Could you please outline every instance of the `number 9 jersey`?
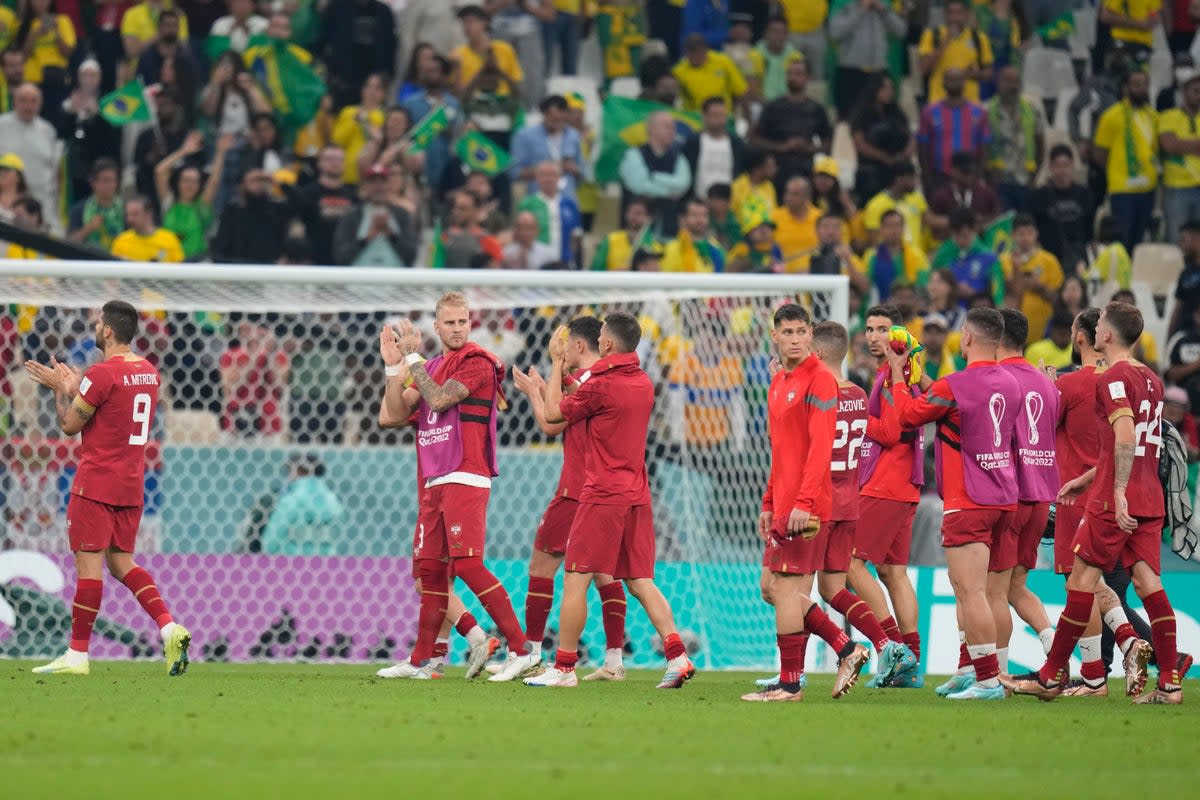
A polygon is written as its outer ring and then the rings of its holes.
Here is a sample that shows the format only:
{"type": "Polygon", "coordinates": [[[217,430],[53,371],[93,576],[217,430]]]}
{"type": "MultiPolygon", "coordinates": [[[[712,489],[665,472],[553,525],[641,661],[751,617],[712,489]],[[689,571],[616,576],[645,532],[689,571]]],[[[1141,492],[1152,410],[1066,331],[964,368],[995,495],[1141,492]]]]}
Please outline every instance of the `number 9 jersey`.
{"type": "Polygon", "coordinates": [[[157,404],[160,379],[156,368],[144,358],[130,354],[121,354],[91,366],[83,375],[75,403],[81,410],[92,415],[82,429],[77,472],[72,485],[72,494],[112,506],[142,506],[144,496],[145,452],[157,404]]]}
{"type": "Polygon", "coordinates": [[[1164,517],[1164,501],[1158,470],[1162,439],[1163,386],[1158,376],[1146,366],[1130,361],[1120,361],[1096,376],[1096,408],[1107,423],[1101,426],[1099,437],[1100,443],[1096,477],[1089,495],[1088,510],[1098,512],[1112,510],[1114,500],[1115,434],[1112,425],[1123,416],[1133,420],[1135,432],[1135,453],[1126,493],[1129,514],[1140,519],[1164,517]]]}

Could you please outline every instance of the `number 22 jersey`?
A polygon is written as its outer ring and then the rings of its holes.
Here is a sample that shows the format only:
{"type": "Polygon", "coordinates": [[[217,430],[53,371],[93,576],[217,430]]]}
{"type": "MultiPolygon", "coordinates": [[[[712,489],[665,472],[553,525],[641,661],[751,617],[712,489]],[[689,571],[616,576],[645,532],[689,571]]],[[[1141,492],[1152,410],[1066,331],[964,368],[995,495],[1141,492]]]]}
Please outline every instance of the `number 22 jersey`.
{"type": "Polygon", "coordinates": [[[142,506],[144,497],[145,451],[156,409],[160,381],[157,369],[143,357],[123,353],[87,368],[80,382],[78,402],[93,415],[82,428],[77,472],[72,485],[73,494],[113,506],[142,506]]]}
{"type": "Polygon", "coordinates": [[[831,462],[833,493],[832,514],[830,519],[840,521],[858,519],[859,490],[858,479],[858,462],[868,424],[867,394],[860,387],[848,381],[840,381],[834,444],[831,462]]]}
{"type": "Polygon", "coordinates": [[[1135,430],[1135,452],[1128,485],[1125,492],[1130,515],[1143,519],[1163,517],[1165,512],[1163,497],[1158,471],[1162,429],[1163,387],[1157,375],[1143,364],[1121,360],[1096,377],[1096,407],[1104,421],[1099,436],[1100,444],[1096,475],[1089,494],[1088,509],[1094,511],[1113,510],[1115,469],[1115,435],[1112,424],[1121,417],[1128,417],[1133,421],[1135,430]]]}

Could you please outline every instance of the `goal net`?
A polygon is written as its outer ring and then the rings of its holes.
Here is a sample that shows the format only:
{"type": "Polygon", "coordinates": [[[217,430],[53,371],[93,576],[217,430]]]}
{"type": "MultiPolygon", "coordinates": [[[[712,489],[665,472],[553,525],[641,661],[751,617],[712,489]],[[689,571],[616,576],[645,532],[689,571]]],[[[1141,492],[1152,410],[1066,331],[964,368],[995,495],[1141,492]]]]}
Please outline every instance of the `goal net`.
{"type": "MultiPolygon", "coordinates": [[[[65,502],[75,467],[76,440],[58,434],[51,394],[30,382],[19,365],[26,359],[63,361],[83,368],[100,358],[89,325],[96,308],[110,298],[126,299],[140,309],[142,322],[134,348],[154,361],[164,380],[159,409],[150,426],[144,513],[138,546],[176,616],[193,630],[198,660],[385,660],[404,655],[415,634],[417,610],[409,559],[417,511],[413,432],[380,430],[376,418],[385,380],[377,346],[380,326],[405,317],[423,331],[426,356],[438,343],[431,326],[434,303],[448,289],[467,293],[475,325],[472,338],[512,366],[548,374],[547,341],[552,330],[577,315],[629,310],[642,321],[641,361],[656,385],[656,406],[646,447],[659,548],[657,576],[700,667],[764,666],[775,661],[773,615],[758,595],[761,549],[754,525],[769,466],[766,419],[771,313],[782,302],[798,299],[819,319],[847,320],[848,289],[842,277],[415,270],[393,271],[322,268],[81,264],[49,262],[0,262],[0,490],[4,511],[0,534],[0,656],[31,658],[55,654],[67,639],[74,571],[66,545],[65,502]]],[[[541,432],[510,378],[505,387],[511,405],[499,420],[499,470],[490,502],[487,558],[521,614],[526,592],[527,560],[539,518],[557,483],[562,449],[541,432]]],[[[132,597],[109,580],[92,652],[99,658],[148,657],[157,638],[132,597]]],[[[626,663],[659,665],[658,643],[643,612],[630,602],[626,663]]],[[[581,646],[593,661],[603,656],[604,640],[596,602],[581,646]]],[[[556,607],[549,622],[547,647],[554,647],[556,607]]],[[[468,601],[485,627],[491,620],[468,601]]]]}

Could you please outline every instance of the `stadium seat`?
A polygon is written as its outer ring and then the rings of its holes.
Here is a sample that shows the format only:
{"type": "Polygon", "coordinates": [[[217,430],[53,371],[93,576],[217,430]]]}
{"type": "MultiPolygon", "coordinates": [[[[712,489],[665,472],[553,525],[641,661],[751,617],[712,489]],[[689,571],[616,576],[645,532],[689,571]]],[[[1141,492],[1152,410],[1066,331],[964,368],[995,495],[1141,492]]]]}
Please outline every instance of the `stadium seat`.
{"type": "Polygon", "coordinates": [[[1078,90],[1078,86],[1070,54],[1064,51],[1040,47],[1036,47],[1029,50],[1024,57],[1024,67],[1023,92],[1036,99],[1058,98],[1060,94],[1072,89],[1078,90]]]}
{"type": "Polygon", "coordinates": [[[612,96],[627,98],[636,98],[641,94],[642,88],[640,80],[636,77],[620,77],[614,79],[611,83],[609,91],[612,96]]]}
{"type": "Polygon", "coordinates": [[[1069,38],[1070,50],[1073,57],[1081,59],[1088,58],[1096,40],[1097,22],[1097,11],[1093,8],[1077,9],[1073,11],[1075,31],[1069,38]]]}
{"type": "Polygon", "coordinates": [[[171,409],[164,414],[165,427],[167,440],[173,444],[212,445],[220,442],[222,436],[218,417],[209,411],[195,410],[171,409]]]}
{"type": "Polygon", "coordinates": [[[1137,246],[1132,255],[1132,280],[1145,283],[1157,298],[1173,293],[1175,286],[1184,267],[1183,255],[1179,247],[1171,244],[1145,243],[1137,246]]]}

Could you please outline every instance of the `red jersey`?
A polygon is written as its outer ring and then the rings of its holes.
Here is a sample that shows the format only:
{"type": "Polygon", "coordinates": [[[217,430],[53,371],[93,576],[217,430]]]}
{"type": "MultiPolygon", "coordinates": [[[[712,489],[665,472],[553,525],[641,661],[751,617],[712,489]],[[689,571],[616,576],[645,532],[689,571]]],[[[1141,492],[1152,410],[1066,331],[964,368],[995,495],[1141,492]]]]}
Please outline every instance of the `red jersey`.
{"type": "MultiPolygon", "coordinates": [[[[454,471],[429,481],[429,485],[456,484],[489,487],[497,472],[493,469],[496,446],[492,433],[492,419],[503,396],[501,384],[504,367],[497,357],[478,345],[468,342],[463,348],[445,353],[431,373],[425,364],[415,368],[426,370],[436,383],[443,385],[450,380],[459,381],[468,391],[468,395],[458,405],[462,447],[462,460],[454,471]]],[[[424,406],[420,405],[408,418],[408,424],[415,425],[424,406]]]]}
{"type": "MultiPolygon", "coordinates": [[[[578,500],[581,495],[586,479],[587,436],[585,430],[568,425],[562,433],[563,443],[563,462],[560,474],[560,480],[555,492],[555,497],[564,497],[578,500]]],[[[591,376],[590,371],[584,370],[571,375],[566,382],[579,386],[586,382],[591,376]]]]}
{"type": "Polygon", "coordinates": [[[1162,431],[1163,387],[1158,376],[1144,365],[1130,361],[1119,361],[1097,376],[1095,395],[1098,413],[1108,422],[1100,426],[1097,471],[1089,496],[1087,508],[1096,512],[1112,509],[1115,474],[1115,433],[1112,424],[1123,418],[1131,418],[1135,427],[1135,452],[1131,471],[1125,493],[1130,515],[1141,518],[1163,517],[1165,513],[1163,495],[1158,473],[1162,431]]]}
{"type": "Polygon", "coordinates": [[[831,466],[833,492],[831,520],[857,520],[859,491],[858,484],[858,458],[868,426],[867,395],[860,387],[848,381],[841,381],[839,385],[838,403],[831,466]]]}
{"type": "MultiPolygon", "coordinates": [[[[990,510],[1001,509],[1016,510],[1016,503],[1001,506],[980,504],[973,501],[966,490],[961,453],[961,416],[952,390],[947,380],[943,378],[934,382],[924,396],[913,398],[904,392],[896,392],[895,412],[898,416],[899,424],[905,428],[916,428],[937,420],[937,436],[945,446],[941,446],[942,491],[945,510],[977,509],[990,510]]],[[[967,369],[995,366],[996,361],[977,361],[968,365],[967,369]]]]}
{"type": "Polygon", "coordinates": [[[646,438],[654,400],[653,384],[641,367],[636,353],[623,353],[603,357],[592,366],[590,378],[572,394],[561,399],[561,413],[568,424],[584,433],[584,448],[587,454],[584,485],[579,497],[581,502],[603,505],[641,506],[651,503],[645,461],[646,438]]]}
{"type": "Polygon", "coordinates": [[[1056,384],[1060,392],[1059,414],[1056,431],[1057,457],[1060,481],[1064,483],[1081,475],[1097,464],[1101,428],[1107,424],[1099,415],[1096,405],[1096,383],[1101,373],[1092,365],[1058,377],[1056,384]]]}
{"type": "MultiPolygon", "coordinates": [[[[912,482],[913,464],[915,449],[913,442],[919,433],[915,430],[907,431],[901,428],[894,412],[895,401],[893,397],[896,388],[890,384],[890,374],[884,378],[885,383],[880,395],[881,412],[879,417],[869,417],[867,435],[880,446],[881,451],[874,471],[858,491],[860,495],[912,503],[917,503],[920,499],[921,488],[912,482]]],[[[918,388],[905,385],[899,389],[911,397],[919,393],[918,388]]]]}
{"type": "Polygon", "coordinates": [[[831,518],[833,486],[830,467],[837,424],[838,382],[815,355],[810,355],[791,371],[780,370],[773,378],[768,393],[768,416],[771,445],[771,471],[762,506],[762,510],[788,514],[793,508],[808,512],[823,522],[831,518]]]}
{"type": "Polygon", "coordinates": [[[160,376],[151,363],[139,356],[117,355],[86,369],[79,387],[79,399],[93,414],[82,429],[78,468],[71,489],[73,494],[113,506],[142,506],[144,496],[145,452],[157,404],[160,376]]]}

